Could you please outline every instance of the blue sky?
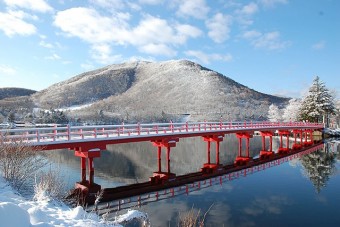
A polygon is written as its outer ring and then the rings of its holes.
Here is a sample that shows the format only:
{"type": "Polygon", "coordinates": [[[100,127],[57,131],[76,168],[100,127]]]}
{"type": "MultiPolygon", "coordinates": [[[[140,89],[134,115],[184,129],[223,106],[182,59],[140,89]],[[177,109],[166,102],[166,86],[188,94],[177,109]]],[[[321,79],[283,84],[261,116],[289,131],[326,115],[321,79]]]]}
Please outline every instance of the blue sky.
{"type": "Polygon", "coordinates": [[[244,85],[261,92],[299,98],[302,91],[307,89],[317,74],[330,90],[340,91],[340,0],[256,0],[252,1],[222,0],[98,0],[79,1],[71,0],[0,0],[0,87],[21,87],[40,90],[83,72],[111,64],[137,60],[160,61],[175,59],[189,59],[221,73],[244,85]]]}

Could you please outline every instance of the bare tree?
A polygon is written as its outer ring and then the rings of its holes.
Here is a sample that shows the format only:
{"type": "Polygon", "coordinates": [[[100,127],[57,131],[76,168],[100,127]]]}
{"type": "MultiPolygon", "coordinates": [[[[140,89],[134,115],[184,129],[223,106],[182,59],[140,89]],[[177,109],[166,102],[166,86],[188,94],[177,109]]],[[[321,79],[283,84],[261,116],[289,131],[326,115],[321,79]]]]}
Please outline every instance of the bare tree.
{"type": "Polygon", "coordinates": [[[22,141],[10,143],[11,144],[4,142],[0,137],[0,173],[10,184],[14,189],[20,190],[22,186],[26,184],[29,179],[33,179],[34,174],[48,163],[48,161],[42,154],[40,149],[36,147],[28,146],[24,143],[22,141]]]}

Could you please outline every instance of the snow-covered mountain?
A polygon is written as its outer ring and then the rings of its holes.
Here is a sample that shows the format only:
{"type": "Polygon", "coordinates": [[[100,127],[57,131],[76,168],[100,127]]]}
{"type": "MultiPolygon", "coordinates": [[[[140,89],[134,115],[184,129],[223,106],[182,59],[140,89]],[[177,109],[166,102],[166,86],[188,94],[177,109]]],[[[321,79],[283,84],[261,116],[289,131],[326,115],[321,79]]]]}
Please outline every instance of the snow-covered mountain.
{"type": "Polygon", "coordinates": [[[163,62],[148,62],[142,61],[111,65],[92,71],[83,73],[68,80],[53,85],[31,96],[37,106],[46,109],[57,109],[75,106],[84,105],[82,109],[69,111],[68,115],[72,117],[103,122],[138,121],[145,122],[174,119],[182,114],[190,114],[191,121],[202,120],[218,120],[221,116],[226,119],[239,120],[246,118],[257,119],[267,115],[268,106],[273,103],[280,106],[289,99],[261,93],[251,89],[219,73],[187,60],[172,60],[163,62]]]}

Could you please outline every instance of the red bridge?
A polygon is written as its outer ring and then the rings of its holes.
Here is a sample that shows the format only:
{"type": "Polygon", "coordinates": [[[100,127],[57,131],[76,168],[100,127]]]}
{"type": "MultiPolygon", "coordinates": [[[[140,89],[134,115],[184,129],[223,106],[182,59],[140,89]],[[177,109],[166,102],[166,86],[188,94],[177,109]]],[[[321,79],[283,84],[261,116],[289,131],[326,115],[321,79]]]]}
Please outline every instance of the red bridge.
{"type": "Polygon", "coordinates": [[[226,134],[235,134],[239,141],[239,151],[234,163],[235,166],[244,166],[253,160],[249,155],[249,145],[254,133],[258,133],[262,138],[262,149],[260,153],[260,159],[268,159],[274,155],[272,148],[272,138],[275,132],[280,136],[280,147],[277,153],[288,153],[293,150],[297,150],[305,146],[314,144],[312,133],[315,131],[322,131],[325,125],[321,124],[300,122],[274,122],[224,122],[219,122],[175,123],[112,125],[78,126],[35,128],[9,129],[4,129],[0,130],[0,144],[11,144],[15,146],[18,142],[37,147],[43,150],[66,149],[74,150],[76,156],[80,157],[81,175],[81,181],[76,186],[86,192],[93,193],[100,190],[101,186],[94,183],[94,173],[93,158],[99,158],[102,150],[106,150],[106,145],[111,144],[127,143],[149,141],[158,149],[158,169],[150,178],[150,185],[161,184],[177,179],[176,174],[171,172],[170,158],[171,148],[176,146],[180,139],[188,137],[195,137],[200,136],[203,140],[207,142],[207,162],[202,165],[201,173],[206,174],[213,174],[224,166],[219,162],[220,144],[223,140],[226,134]],[[166,149],[166,156],[167,162],[166,171],[162,171],[161,160],[162,147],[166,149]],[[212,142],[216,143],[215,162],[211,163],[211,151],[210,147],[212,142]],[[269,150],[266,150],[265,138],[269,136],[269,150]],[[289,138],[292,134],[294,141],[292,145],[289,144],[289,138]],[[246,148],[242,149],[242,140],[246,139],[246,148]],[[88,163],[88,181],[86,171],[86,159],[88,163]],[[286,144],[283,144],[283,136],[287,137],[286,144]]]}

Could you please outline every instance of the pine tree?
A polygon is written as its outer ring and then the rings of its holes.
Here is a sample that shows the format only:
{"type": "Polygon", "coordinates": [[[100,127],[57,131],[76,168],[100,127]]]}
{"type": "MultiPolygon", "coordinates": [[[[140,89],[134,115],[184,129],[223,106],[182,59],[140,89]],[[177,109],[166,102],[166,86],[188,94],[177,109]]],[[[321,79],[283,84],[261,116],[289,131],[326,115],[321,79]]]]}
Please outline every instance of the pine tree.
{"type": "Polygon", "coordinates": [[[318,76],[313,80],[313,83],[309,89],[308,93],[302,102],[301,107],[300,116],[300,120],[307,120],[311,122],[321,122],[325,116],[328,120],[329,115],[334,114],[335,112],[334,98],[333,97],[325,86],[325,84],[320,80],[318,76]]]}
{"type": "Polygon", "coordinates": [[[268,116],[269,121],[272,122],[277,122],[282,121],[281,113],[280,112],[279,108],[275,104],[271,104],[269,107],[268,116]]]}
{"type": "Polygon", "coordinates": [[[299,116],[301,104],[301,101],[302,100],[293,98],[289,100],[289,103],[284,110],[283,115],[283,121],[288,122],[294,122],[299,120],[299,116]]]}

